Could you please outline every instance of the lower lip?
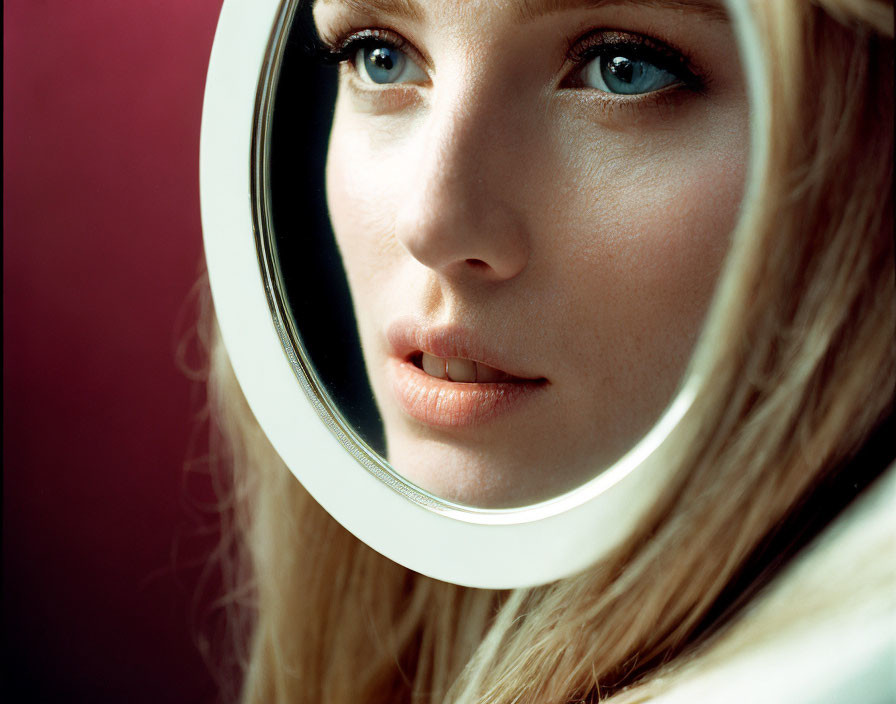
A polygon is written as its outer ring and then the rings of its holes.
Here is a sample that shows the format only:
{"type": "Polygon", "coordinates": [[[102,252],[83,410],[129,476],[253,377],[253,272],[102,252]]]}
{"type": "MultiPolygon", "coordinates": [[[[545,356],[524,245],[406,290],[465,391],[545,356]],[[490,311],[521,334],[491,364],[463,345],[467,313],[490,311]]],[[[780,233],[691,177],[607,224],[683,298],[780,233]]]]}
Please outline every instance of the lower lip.
{"type": "Polygon", "coordinates": [[[390,358],[392,388],[400,406],[405,413],[420,422],[432,426],[447,428],[457,428],[483,424],[520,407],[543,390],[545,384],[543,380],[506,383],[460,383],[430,376],[410,361],[390,358]]]}

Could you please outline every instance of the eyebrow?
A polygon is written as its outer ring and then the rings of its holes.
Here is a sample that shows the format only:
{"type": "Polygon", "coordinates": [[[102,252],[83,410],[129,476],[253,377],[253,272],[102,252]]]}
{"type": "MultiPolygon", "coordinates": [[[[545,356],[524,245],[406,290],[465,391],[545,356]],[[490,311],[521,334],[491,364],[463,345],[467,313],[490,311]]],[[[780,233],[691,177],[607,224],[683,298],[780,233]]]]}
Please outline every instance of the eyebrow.
{"type": "Polygon", "coordinates": [[[359,14],[383,14],[415,21],[421,21],[425,18],[422,9],[414,0],[315,0],[313,6],[326,5],[340,5],[359,14]]]}
{"type": "Polygon", "coordinates": [[[522,23],[528,22],[545,15],[564,11],[589,8],[594,9],[605,6],[618,5],[633,5],[664,10],[671,10],[686,14],[700,15],[702,18],[729,23],[728,13],[717,0],[520,0],[516,16],[517,20],[522,23]]]}
{"type": "MultiPolygon", "coordinates": [[[[699,15],[705,19],[726,23],[730,21],[726,9],[716,0],[519,0],[514,16],[515,21],[522,23],[530,22],[540,17],[564,11],[580,9],[594,9],[604,6],[627,4],[666,10],[672,10],[682,13],[699,15]]],[[[316,0],[314,5],[342,5],[353,11],[364,14],[383,14],[409,20],[421,21],[425,18],[421,4],[412,0],[316,0]]]]}

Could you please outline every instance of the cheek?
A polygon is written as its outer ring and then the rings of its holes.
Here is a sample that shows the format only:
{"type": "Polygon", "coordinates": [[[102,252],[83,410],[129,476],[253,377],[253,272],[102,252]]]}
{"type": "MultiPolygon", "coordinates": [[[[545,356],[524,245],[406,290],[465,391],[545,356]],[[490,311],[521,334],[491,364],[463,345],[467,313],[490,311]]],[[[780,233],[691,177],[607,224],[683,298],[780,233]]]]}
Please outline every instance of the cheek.
{"type": "Polygon", "coordinates": [[[729,160],[719,153],[702,157],[694,155],[674,160],[637,199],[624,198],[622,209],[628,230],[635,234],[625,252],[628,256],[623,262],[626,267],[637,272],[636,280],[659,296],[662,292],[688,294],[685,300],[694,299],[697,306],[710,292],[730,243],[730,235],[735,223],[741,200],[744,180],[744,165],[733,153],[729,160]]]}
{"type": "Polygon", "coordinates": [[[710,302],[738,215],[745,179],[748,141],[744,130],[743,141],[725,138],[707,143],[706,137],[689,143],[703,145],[698,149],[689,148],[688,139],[656,150],[615,148],[610,144],[595,160],[600,165],[591,169],[591,187],[571,190],[573,208],[554,212],[555,222],[567,222],[567,251],[557,258],[554,275],[563,277],[577,309],[570,313],[580,319],[582,329],[592,329],[591,350],[599,349],[605,358],[642,359],[641,373],[651,375],[666,367],[678,369],[685,364],[710,302]],[[621,158],[626,151],[636,156],[621,158]]]}
{"type": "Polygon", "coordinates": [[[646,212],[643,224],[644,237],[633,251],[631,264],[638,267],[644,317],[653,333],[653,345],[667,355],[674,368],[685,364],[701,327],[730,244],[730,236],[736,221],[743,189],[744,169],[734,162],[711,158],[704,161],[688,160],[688,178],[668,183],[664,189],[656,194],[656,207],[646,212]]]}
{"type": "Polygon", "coordinates": [[[372,150],[364,134],[343,124],[337,119],[333,129],[328,153],[326,179],[327,200],[333,229],[353,292],[359,293],[372,288],[387,274],[390,262],[398,260],[400,245],[394,236],[394,215],[396,211],[397,184],[388,185],[390,180],[376,152],[372,150]]]}

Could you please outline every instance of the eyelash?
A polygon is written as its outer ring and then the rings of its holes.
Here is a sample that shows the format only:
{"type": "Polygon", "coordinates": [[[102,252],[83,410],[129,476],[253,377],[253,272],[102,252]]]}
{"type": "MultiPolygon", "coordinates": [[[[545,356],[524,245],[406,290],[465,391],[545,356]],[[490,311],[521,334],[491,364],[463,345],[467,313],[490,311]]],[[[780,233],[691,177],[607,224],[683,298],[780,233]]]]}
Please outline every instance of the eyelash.
{"type": "MultiPolygon", "coordinates": [[[[693,62],[685,52],[679,49],[642,35],[610,30],[595,30],[572,42],[567,51],[567,58],[574,66],[583,67],[593,60],[610,55],[624,55],[637,60],[643,60],[677,77],[681,83],[676,87],[683,87],[701,95],[705,92],[708,80],[693,67],[693,62]]],[[[661,89],[655,93],[664,93],[668,89],[661,89]]]]}
{"type": "Polygon", "coordinates": [[[418,54],[409,43],[399,35],[389,30],[381,28],[371,28],[348,34],[334,41],[320,39],[317,49],[318,56],[325,64],[336,64],[349,63],[353,65],[355,57],[360,49],[383,45],[406,53],[416,58],[418,54]]]}
{"type": "MultiPolygon", "coordinates": [[[[638,60],[646,61],[679,78],[680,84],[642,95],[664,94],[683,88],[699,94],[704,94],[709,80],[696,69],[690,57],[682,50],[642,35],[612,30],[596,29],[572,41],[566,52],[567,59],[575,68],[564,79],[564,84],[569,85],[571,76],[591,61],[609,54],[624,54],[638,60]]],[[[353,66],[359,49],[384,45],[410,55],[415,60],[420,61],[419,52],[399,34],[384,28],[368,28],[357,32],[345,31],[336,40],[318,39],[317,55],[324,63],[337,65],[345,63],[353,66]]],[[[618,100],[633,100],[627,97],[613,96],[618,100]]],[[[636,96],[635,100],[646,99],[636,96]]]]}

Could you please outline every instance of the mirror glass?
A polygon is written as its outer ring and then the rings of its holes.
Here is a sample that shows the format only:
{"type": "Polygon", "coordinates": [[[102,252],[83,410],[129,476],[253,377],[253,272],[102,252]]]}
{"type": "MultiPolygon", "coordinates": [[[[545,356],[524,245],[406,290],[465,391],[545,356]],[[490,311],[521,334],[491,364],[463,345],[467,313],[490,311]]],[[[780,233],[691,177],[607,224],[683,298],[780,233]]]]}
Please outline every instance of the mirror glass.
{"type": "Polygon", "coordinates": [[[720,274],[741,202],[750,150],[748,96],[733,29],[722,1],[696,0],[592,3],[515,0],[508,2],[319,0],[284,4],[261,83],[253,175],[261,182],[259,250],[267,265],[273,304],[296,355],[295,369],[308,375],[320,403],[329,408],[353,445],[426,494],[447,502],[485,509],[521,507],[552,499],[583,485],[622,457],[654,426],[680,387],[720,274]]]}

